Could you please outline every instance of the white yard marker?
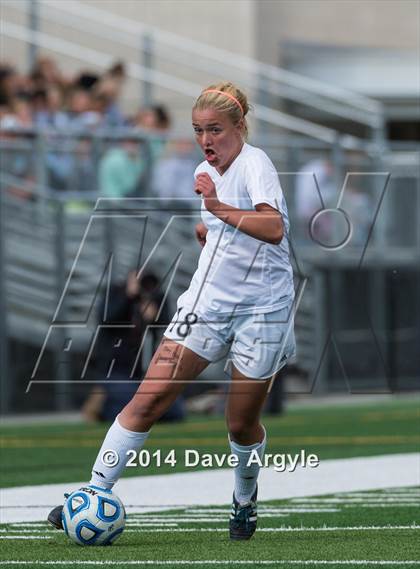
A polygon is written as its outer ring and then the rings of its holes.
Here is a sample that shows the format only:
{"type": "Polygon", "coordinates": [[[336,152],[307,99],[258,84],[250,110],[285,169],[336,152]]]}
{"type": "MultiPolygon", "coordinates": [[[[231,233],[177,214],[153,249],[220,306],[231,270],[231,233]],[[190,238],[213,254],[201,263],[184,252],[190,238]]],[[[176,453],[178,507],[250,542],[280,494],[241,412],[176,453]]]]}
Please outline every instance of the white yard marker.
{"type": "Polygon", "coordinates": [[[0,536],[0,539],[6,539],[13,540],[22,539],[31,540],[37,539],[35,540],[44,539],[51,539],[50,537],[46,536],[30,536],[12,535],[8,535],[6,536],[0,536]]]}
{"type": "MultiPolygon", "coordinates": [[[[420,529],[420,526],[414,525],[407,526],[365,526],[343,527],[322,527],[318,528],[314,527],[288,527],[284,528],[280,527],[275,527],[259,528],[257,533],[264,532],[280,532],[312,532],[357,531],[362,531],[405,530],[413,530],[420,529]]],[[[145,532],[149,533],[176,532],[186,532],[190,533],[199,532],[228,532],[227,528],[175,528],[171,529],[145,529],[145,532]]]]}
{"type": "Polygon", "coordinates": [[[202,565],[206,566],[229,565],[237,566],[251,564],[256,566],[303,565],[311,566],[324,565],[352,565],[365,567],[374,566],[389,566],[420,565],[420,561],[416,560],[412,561],[366,560],[257,560],[167,560],[163,561],[149,560],[137,560],[117,561],[103,560],[91,561],[85,560],[81,561],[72,559],[73,560],[37,561],[20,561],[10,560],[2,561],[2,565],[39,565],[43,566],[72,565],[95,566],[117,566],[121,565],[130,566],[141,566],[145,565],[154,566],[177,565],[181,566],[202,565]]]}
{"type": "MultiPolygon", "coordinates": [[[[308,527],[275,527],[259,528],[258,533],[263,532],[299,532],[350,531],[364,531],[403,530],[420,530],[420,525],[413,524],[402,526],[346,526],[324,527],[316,527],[312,526],[308,527]]],[[[135,527],[143,527],[146,533],[165,532],[224,532],[228,532],[227,528],[182,528],[152,529],[146,528],[140,524],[131,524],[123,531],[128,532],[138,532],[138,529],[129,529],[135,527]]],[[[11,533],[15,532],[24,533],[52,533],[59,536],[58,530],[46,528],[48,529],[35,529],[31,530],[27,529],[16,529],[10,530],[1,528],[0,532],[7,532],[11,533]]]]}
{"type": "Polygon", "coordinates": [[[380,496],[376,498],[369,497],[363,498],[353,498],[350,494],[349,497],[345,497],[335,498],[331,497],[325,498],[296,498],[292,500],[292,503],[297,504],[301,504],[301,503],[318,505],[327,504],[354,503],[362,504],[365,503],[385,503],[383,502],[390,503],[396,502],[399,504],[414,503],[420,506],[420,501],[418,498],[408,499],[391,498],[380,496]]]}
{"type": "Polygon", "coordinates": [[[352,493],[337,493],[332,497],[339,498],[345,497],[358,498],[365,498],[363,497],[372,498],[379,498],[385,494],[385,498],[390,498],[403,499],[407,498],[411,500],[412,499],[420,499],[420,493],[408,492],[404,492],[402,491],[397,493],[389,492],[385,490],[380,493],[374,492],[352,493]]]}
{"type": "MultiPolygon", "coordinates": [[[[405,530],[415,530],[420,529],[420,526],[414,525],[410,525],[406,526],[369,526],[335,527],[295,527],[288,527],[284,528],[280,527],[263,527],[258,529],[258,533],[265,532],[280,532],[312,532],[357,531],[362,531],[405,530]]],[[[228,532],[227,528],[175,528],[171,529],[145,529],[146,533],[179,532],[191,533],[198,532],[228,532]]],[[[135,525],[130,527],[136,527],[135,525]]]]}
{"type": "Polygon", "coordinates": [[[391,503],[381,504],[377,503],[379,504],[364,504],[363,506],[359,504],[343,504],[342,507],[345,508],[397,508],[401,506],[405,508],[416,508],[417,510],[420,508],[420,504],[409,503],[407,504],[401,504],[391,503]]]}
{"type": "MultiPolygon", "coordinates": [[[[371,526],[317,527],[267,527],[259,528],[257,532],[280,532],[329,532],[352,531],[372,531],[395,530],[420,530],[420,525],[404,525],[402,526],[371,526]]],[[[138,529],[130,529],[133,528],[142,528],[145,533],[169,533],[178,532],[182,533],[219,532],[227,532],[227,527],[219,528],[151,528],[136,524],[131,524],[124,532],[138,532],[138,529]]],[[[32,533],[40,532],[38,533],[49,532],[56,533],[56,530],[45,530],[33,529],[32,533]]]]}
{"type": "MultiPolygon", "coordinates": [[[[262,506],[258,506],[258,515],[261,517],[276,517],[277,514],[304,513],[320,513],[339,512],[340,508],[319,508],[315,505],[302,506],[299,505],[295,507],[273,508],[265,508],[262,506]]],[[[229,515],[231,509],[214,509],[199,508],[185,511],[192,516],[195,514],[206,514],[222,513],[225,515],[229,515]]],[[[135,519],[142,519],[141,516],[135,519]]],[[[130,518],[133,519],[135,515],[130,518]]]]}

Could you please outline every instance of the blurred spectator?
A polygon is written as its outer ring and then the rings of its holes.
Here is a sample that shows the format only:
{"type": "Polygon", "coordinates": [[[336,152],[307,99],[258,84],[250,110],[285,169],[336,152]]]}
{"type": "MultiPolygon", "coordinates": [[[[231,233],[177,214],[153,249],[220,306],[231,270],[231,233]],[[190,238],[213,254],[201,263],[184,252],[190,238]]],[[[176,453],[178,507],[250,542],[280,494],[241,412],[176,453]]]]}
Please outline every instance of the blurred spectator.
{"type": "Polygon", "coordinates": [[[188,139],[181,139],[176,141],[171,141],[168,145],[165,155],[160,158],[155,165],[152,177],[152,191],[159,197],[169,201],[173,199],[181,199],[185,200],[186,204],[190,204],[196,196],[194,192],[194,172],[198,163],[194,143],[188,139]]]}
{"type": "Polygon", "coordinates": [[[32,197],[32,183],[34,182],[33,169],[33,156],[32,147],[29,139],[15,133],[23,126],[16,115],[11,113],[3,115],[0,119],[0,170],[2,174],[16,179],[16,181],[6,181],[5,185],[7,192],[21,199],[27,199],[32,197]]]}
{"type": "MultiPolygon", "coordinates": [[[[122,61],[117,61],[102,74],[88,69],[80,72],[73,79],[63,74],[55,60],[49,56],[41,55],[28,75],[20,75],[12,63],[0,62],[0,117],[13,111],[11,105],[15,97],[26,98],[30,103],[34,124],[38,127],[68,127],[62,121],[64,113],[68,114],[70,125],[79,128],[89,128],[101,125],[112,127],[119,127],[128,125],[128,117],[124,116],[119,106],[119,100],[127,77],[125,65],[122,61]]],[[[169,128],[169,115],[164,105],[155,105],[141,111],[134,122],[146,129],[161,134],[169,128]]]]}
{"type": "Polygon", "coordinates": [[[14,97],[17,93],[18,89],[18,75],[14,67],[6,63],[0,63],[0,93],[4,101],[8,101],[14,97]]]}
{"type": "Polygon", "coordinates": [[[10,111],[9,106],[9,100],[5,93],[0,90],[0,121],[9,114],[10,111]]]}
{"type": "MultiPolygon", "coordinates": [[[[124,284],[111,286],[107,299],[103,298],[100,308],[99,323],[104,326],[99,333],[95,354],[97,377],[101,381],[100,386],[94,389],[83,406],[83,412],[86,419],[90,421],[101,420],[111,422],[137,391],[140,379],[144,373],[141,358],[139,353],[148,324],[161,324],[163,329],[168,321],[167,312],[160,311],[163,295],[158,286],[158,279],[151,273],[146,274],[139,280],[135,271],[130,271],[124,284]],[[132,327],[111,327],[114,325],[131,324],[132,327]],[[133,374],[133,365],[136,366],[133,374]]],[[[169,421],[182,420],[184,416],[184,404],[181,396],[161,419],[169,421]]]]}
{"type": "Polygon", "coordinates": [[[17,95],[11,99],[9,106],[11,110],[11,114],[13,115],[17,122],[17,126],[20,128],[31,128],[33,123],[32,116],[32,109],[29,98],[25,95],[17,95]]]}
{"type": "Polygon", "coordinates": [[[93,112],[97,113],[101,118],[101,126],[106,127],[124,127],[124,118],[122,114],[119,114],[117,107],[113,108],[113,103],[111,98],[106,93],[102,93],[95,91],[92,95],[92,103],[91,107],[93,112]]]}
{"type": "Polygon", "coordinates": [[[101,105],[101,112],[103,115],[105,126],[112,127],[120,127],[126,125],[126,120],[119,107],[118,101],[120,97],[123,86],[126,80],[126,73],[124,64],[121,62],[117,62],[105,73],[95,87],[94,95],[96,103],[101,105]]]}
{"type": "Polygon", "coordinates": [[[135,124],[145,129],[158,133],[166,132],[170,126],[170,117],[165,105],[158,104],[160,105],[153,105],[140,110],[135,117],[135,124]]]}
{"type": "MultiPolygon", "coordinates": [[[[312,218],[317,211],[325,208],[334,207],[332,201],[336,193],[333,165],[328,159],[320,158],[309,161],[296,175],[295,196],[295,207],[298,224],[298,232],[299,238],[305,242],[311,241],[310,230],[310,223],[312,218]]],[[[329,216],[321,216],[317,225],[317,239],[328,242],[332,229],[329,216]]]]}
{"type": "Polygon", "coordinates": [[[34,122],[36,126],[42,127],[49,126],[50,122],[48,104],[48,99],[47,90],[43,88],[35,90],[32,96],[32,107],[34,122]]]}
{"type": "MultiPolygon", "coordinates": [[[[169,321],[169,312],[167,304],[164,300],[164,294],[161,289],[159,281],[154,273],[145,273],[140,280],[140,288],[137,284],[133,277],[133,273],[131,273],[131,286],[140,296],[140,307],[147,320],[162,326],[169,321]]],[[[153,327],[150,331],[152,339],[152,353],[155,352],[163,336],[163,328],[153,327]]]]}
{"type": "Polygon", "coordinates": [[[133,121],[134,126],[139,127],[155,135],[153,139],[150,142],[151,156],[153,163],[162,156],[166,145],[166,138],[165,136],[169,131],[171,125],[171,121],[169,113],[165,106],[161,104],[140,109],[133,121]]]}
{"type": "Polygon", "coordinates": [[[145,164],[140,155],[140,143],[135,139],[127,139],[123,141],[119,147],[112,148],[106,152],[99,164],[99,183],[100,193],[106,197],[120,198],[137,195],[141,176],[145,168],[145,164]]]}
{"type": "Polygon", "coordinates": [[[84,91],[88,92],[92,92],[94,88],[97,84],[99,80],[99,76],[96,74],[88,71],[84,71],[78,76],[73,83],[73,88],[84,91]]]}
{"type": "MultiPolygon", "coordinates": [[[[0,118],[7,117],[13,117],[15,121],[12,128],[24,128],[32,125],[32,112],[29,93],[22,86],[22,82],[14,67],[5,63],[0,65],[0,118]]],[[[7,128],[3,124],[3,128],[7,128]]]]}
{"type": "MultiPolygon", "coordinates": [[[[49,185],[52,189],[63,190],[81,191],[94,189],[95,179],[94,164],[92,156],[90,140],[86,137],[81,139],[75,137],[71,139],[58,135],[51,134],[47,144],[52,150],[47,153],[47,165],[49,185]]],[[[53,121],[58,125],[77,135],[78,131],[82,132],[98,126],[101,121],[101,114],[92,110],[92,98],[90,92],[77,87],[70,92],[69,99],[69,111],[65,116],[55,110],[50,111],[59,100],[59,93],[55,92],[50,93],[50,98],[44,97],[44,107],[36,117],[47,127],[49,121],[53,121]]]]}
{"type": "MultiPolygon", "coordinates": [[[[53,57],[41,55],[29,75],[20,75],[12,64],[0,63],[0,120],[4,119],[16,129],[33,127],[45,133],[36,149],[44,153],[38,172],[42,172],[45,165],[45,178],[49,187],[56,190],[84,191],[98,188],[97,177],[101,193],[106,196],[121,197],[140,194],[139,188],[143,179],[150,179],[150,169],[145,166],[153,165],[162,157],[167,143],[166,134],[170,127],[170,117],[165,105],[157,104],[143,109],[131,120],[122,113],[119,102],[126,79],[126,70],[123,62],[118,61],[102,74],[94,70],[85,69],[72,78],[63,74],[53,57]],[[146,130],[153,135],[145,147],[145,151],[140,152],[141,143],[133,137],[124,140],[106,153],[98,166],[96,149],[89,134],[95,129],[129,127],[146,130]]],[[[187,151],[181,145],[174,150],[180,161],[166,157],[159,166],[163,171],[183,176],[182,187],[178,196],[189,194],[186,183],[191,166],[187,151]]],[[[16,172],[23,169],[23,160],[14,160],[16,172]]],[[[158,187],[157,191],[170,196],[171,189],[158,187]]]]}
{"type": "Polygon", "coordinates": [[[101,114],[97,111],[93,110],[93,101],[92,94],[88,91],[79,87],[75,87],[70,94],[69,107],[68,113],[71,127],[77,129],[90,128],[99,126],[102,120],[101,114]]]}
{"type": "Polygon", "coordinates": [[[72,177],[72,189],[81,192],[90,192],[96,190],[96,167],[92,153],[92,141],[88,138],[81,137],[78,141],[75,149],[72,155],[74,162],[74,169],[72,177]]]}
{"type": "MultiPolygon", "coordinates": [[[[373,220],[372,204],[371,199],[367,193],[360,187],[356,185],[351,185],[353,186],[347,187],[340,207],[348,214],[352,227],[352,235],[350,245],[365,245],[370,227],[370,224],[373,220]]],[[[354,179],[353,175],[350,179],[354,179]]]]}
{"type": "Polygon", "coordinates": [[[46,89],[51,86],[56,86],[65,89],[71,84],[71,80],[63,75],[54,59],[50,57],[42,55],[37,60],[31,72],[30,77],[31,77],[34,89],[46,89]]]}
{"type": "Polygon", "coordinates": [[[34,123],[37,127],[44,128],[50,128],[65,129],[69,124],[69,119],[66,113],[62,110],[63,106],[63,98],[62,93],[58,87],[53,86],[46,89],[40,89],[34,92],[32,98],[32,102],[34,119],[34,123]]]}

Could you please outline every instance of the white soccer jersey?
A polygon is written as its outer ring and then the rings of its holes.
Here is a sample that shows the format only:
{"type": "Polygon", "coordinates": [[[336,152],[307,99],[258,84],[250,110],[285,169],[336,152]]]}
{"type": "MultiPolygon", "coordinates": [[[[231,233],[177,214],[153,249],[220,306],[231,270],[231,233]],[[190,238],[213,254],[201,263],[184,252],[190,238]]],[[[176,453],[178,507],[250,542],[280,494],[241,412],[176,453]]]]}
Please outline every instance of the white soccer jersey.
{"type": "Polygon", "coordinates": [[[206,241],[200,256],[198,266],[187,291],[178,298],[178,307],[187,306],[194,312],[211,317],[213,313],[226,315],[270,312],[282,308],[290,303],[294,297],[293,274],[289,258],[288,234],[289,224],[286,204],[275,167],[264,151],[245,143],[240,153],[222,176],[206,160],[195,169],[195,175],[205,172],[209,174],[215,184],[218,198],[221,202],[240,209],[255,211],[255,204],[267,203],[282,213],[286,232],[280,244],[270,244],[249,236],[238,229],[224,222],[209,212],[202,201],[201,212],[202,219],[208,230],[206,241]]]}

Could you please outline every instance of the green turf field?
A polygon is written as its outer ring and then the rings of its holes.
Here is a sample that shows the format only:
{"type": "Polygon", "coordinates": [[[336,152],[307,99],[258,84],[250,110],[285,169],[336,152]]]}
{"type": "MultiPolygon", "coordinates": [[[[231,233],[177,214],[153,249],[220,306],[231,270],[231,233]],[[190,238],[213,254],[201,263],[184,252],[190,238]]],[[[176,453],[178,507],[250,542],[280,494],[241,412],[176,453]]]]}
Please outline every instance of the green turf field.
{"type": "MultiPolygon", "coordinates": [[[[420,486],[377,491],[344,493],[259,503],[259,530],[250,542],[229,542],[227,530],[229,503],[216,507],[202,506],[140,514],[129,514],[124,534],[111,548],[83,548],[69,542],[64,533],[52,529],[44,522],[22,522],[0,526],[0,567],[94,567],[98,566],[133,567],[276,567],[420,567],[420,486]]],[[[351,406],[296,408],[279,417],[265,417],[264,422],[269,433],[268,452],[298,452],[303,448],[318,455],[320,460],[418,451],[420,446],[420,413],[418,399],[403,398],[374,404],[351,406]]],[[[32,425],[23,427],[3,427],[1,431],[2,443],[1,478],[3,487],[86,480],[107,426],[61,425],[32,425]]],[[[148,444],[150,450],[195,448],[203,452],[227,452],[226,430],[222,419],[193,418],[181,425],[156,425],[148,444]]],[[[159,469],[147,468],[145,474],[174,472],[168,465],[159,469]]],[[[126,470],[126,476],[140,475],[138,467],[126,470]]],[[[183,470],[180,463],[176,472],[183,470]]]]}
{"type": "MultiPolygon", "coordinates": [[[[415,398],[364,405],[291,409],[281,416],[265,417],[264,422],[269,434],[267,452],[279,453],[283,452],[294,453],[303,448],[309,453],[316,453],[321,460],[326,459],[418,451],[420,447],[420,408],[419,399],[415,398]]],[[[65,482],[87,479],[108,425],[95,426],[62,424],[58,425],[35,425],[19,427],[3,427],[0,431],[2,451],[0,487],[65,482]]],[[[182,424],[173,425],[163,424],[155,426],[146,446],[152,452],[160,447],[163,455],[173,448],[181,452],[186,448],[194,448],[201,452],[226,452],[228,448],[226,428],[223,418],[204,417],[200,419],[193,418],[182,424]]],[[[160,468],[148,467],[144,474],[173,473],[174,469],[163,463],[160,468]]],[[[136,468],[127,468],[125,476],[139,476],[140,470],[136,468]]],[[[178,464],[175,472],[187,470],[178,464]]]]}
{"type": "Polygon", "coordinates": [[[251,568],[257,566],[323,566],[337,568],[351,565],[350,560],[358,560],[358,564],[353,566],[371,567],[369,561],[388,562],[387,567],[398,567],[397,562],[418,560],[418,564],[406,562],[402,567],[418,567],[420,563],[420,488],[406,488],[376,492],[350,493],[312,499],[304,498],[262,503],[259,508],[259,529],[250,542],[230,542],[226,528],[229,507],[211,508],[206,507],[182,509],[160,513],[132,515],[128,517],[126,529],[120,539],[110,548],[81,547],[71,543],[62,532],[47,528],[45,523],[17,524],[2,526],[0,536],[9,538],[2,543],[0,560],[28,561],[42,560],[69,569],[79,562],[84,567],[89,567],[87,561],[96,562],[98,567],[106,563],[120,567],[138,566],[165,567],[210,567],[209,561],[219,561],[221,565],[251,568]],[[28,538],[13,540],[13,536],[28,538]],[[307,563],[312,560],[318,564],[307,563]],[[342,563],[330,563],[337,560],[342,563]]]}

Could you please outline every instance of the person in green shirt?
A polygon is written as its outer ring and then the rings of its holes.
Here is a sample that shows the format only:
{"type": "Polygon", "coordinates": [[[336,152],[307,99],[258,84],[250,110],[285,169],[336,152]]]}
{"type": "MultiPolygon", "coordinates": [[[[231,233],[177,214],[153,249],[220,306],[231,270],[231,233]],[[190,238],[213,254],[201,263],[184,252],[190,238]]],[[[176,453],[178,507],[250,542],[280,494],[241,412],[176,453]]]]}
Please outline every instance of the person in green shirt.
{"type": "Polygon", "coordinates": [[[126,140],[118,147],[112,148],[106,152],[99,164],[99,186],[101,195],[105,197],[121,198],[135,195],[140,178],[145,168],[145,164],[140,153],[138,141],[132,140],[126,140]]]}

